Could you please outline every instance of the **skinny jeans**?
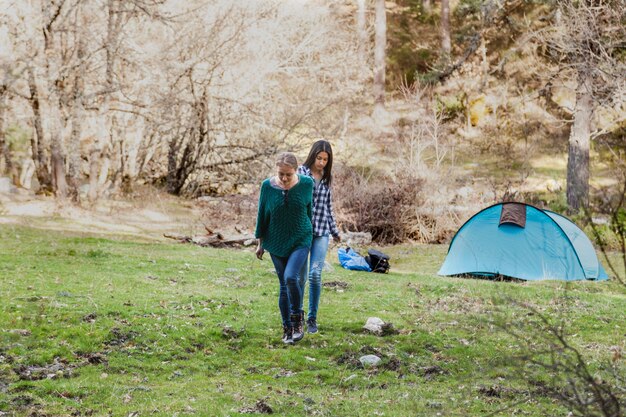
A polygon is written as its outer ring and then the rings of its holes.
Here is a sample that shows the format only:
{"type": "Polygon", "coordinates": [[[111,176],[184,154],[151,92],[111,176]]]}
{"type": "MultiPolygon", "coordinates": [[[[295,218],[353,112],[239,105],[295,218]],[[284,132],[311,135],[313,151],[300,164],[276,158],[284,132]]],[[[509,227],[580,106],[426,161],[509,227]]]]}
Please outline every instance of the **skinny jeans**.
{"type": "Polygon", "coordinates": [[[279,294],[278,303],[282,319],[283,326],[292,326],[291,319],[291,315],[300,313],[301,297],[301,291],[298,278],[298,274],[302,267],[306,262],[309,251],[308,247],[296,248],[288,257],[282,257],[274,255],[270,253],[279,281],[279,294]]]}
{"type": "Polygon", "coordinates": [[[303,301],[307,278],[309,283],[309,302],[308,319],[317,320],[317,315],[322,286],[322,282],[321,277],[329,244],[329,235],[324,236],[313,236],[307,275],[307,262],[305,261],[298,275],[299,285],[301,289],[301,300],[299,305],[299,309],[302,313],[303,301]]]}

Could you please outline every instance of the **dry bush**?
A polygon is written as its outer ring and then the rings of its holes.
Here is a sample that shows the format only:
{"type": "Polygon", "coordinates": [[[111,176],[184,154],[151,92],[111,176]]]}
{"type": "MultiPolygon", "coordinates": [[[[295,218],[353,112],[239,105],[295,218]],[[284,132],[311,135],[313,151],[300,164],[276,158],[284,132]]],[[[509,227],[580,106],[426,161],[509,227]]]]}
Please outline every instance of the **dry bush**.
{"type": "Polygon", "coordinates": [[[334,205],[338,221],[346,231],[363,232],[370,232],[374,241],[383,244],[393,244],[402,242],[411,238],[410,227],[406,222],[405,215],[408,209],[418,206],[422,181],[406,178],[393,178],[389,176],[366,176],[359,173],[354,168],[342,167],[335,173],[334,197],[335,201],[334,205]]]}
{"type": "Polygon", "coordinates": [[[474,210],[474,206],[459,209],[449,204],[450,199],[454,197],[449,187],[441,186],[446,180],[442,177],[419,178],[406,174],[393,176],[389,175],[367,175],[352,168],[343,166],[336,170],[334,192],[334,207],[338,222],[344,231],[370,232],[374,241],[381,244],[395,244],[408,241],[414,241],[422,243],[443,243],[449,241],[466,216],[466,211],[474,210]]]}

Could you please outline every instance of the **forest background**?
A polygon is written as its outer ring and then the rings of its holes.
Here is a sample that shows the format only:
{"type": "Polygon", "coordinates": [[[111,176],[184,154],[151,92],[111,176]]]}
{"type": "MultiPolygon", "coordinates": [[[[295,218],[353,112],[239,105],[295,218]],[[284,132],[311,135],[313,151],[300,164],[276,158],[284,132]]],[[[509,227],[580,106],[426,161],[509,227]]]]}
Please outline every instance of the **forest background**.
{"type": "Polygon", "coordinates": [[[288,149],[303,158],[314,140],[325,137],[333,143],[336,157],[335,207],[343,231],[368,231],[380,244],[407,241],[445,243],[461,223],[483,206],[505,200],[523,201],[573,215],[592,211],[600,223],[620,199],[623,176],[626,115],[626,26],[624,0],[579,1],[471,0],[326,1],[82,0],[21,1],[2,0],[0,10],[0,170],[3,186],[15,196],[51,195],[58,207],[99,207],[107,201],[145,195],[146,186],[188,199],[203,210],[207,229],[235,223],[238,230],[251,231],[254,224],[257,183],[271,173],[275,153],[288,149]]]}

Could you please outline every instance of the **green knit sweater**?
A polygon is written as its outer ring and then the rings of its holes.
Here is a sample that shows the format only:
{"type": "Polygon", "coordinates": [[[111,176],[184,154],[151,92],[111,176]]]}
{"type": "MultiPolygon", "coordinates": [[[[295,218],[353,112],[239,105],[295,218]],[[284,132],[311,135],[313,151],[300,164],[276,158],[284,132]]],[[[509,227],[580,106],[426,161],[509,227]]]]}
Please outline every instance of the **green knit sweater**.
{"type": "Polygon", "coordinates": [[[298,175],[300,181],[287,192],[272,186],[269,178],[263,181],[260,193],[255,237],[263,239],[263,248],[275,256],[287,257],[296,249],[303,247],[310,247],[312,242],[312,225],[311,221],[312,209],[313,180],[308,176],[298,175]]]}

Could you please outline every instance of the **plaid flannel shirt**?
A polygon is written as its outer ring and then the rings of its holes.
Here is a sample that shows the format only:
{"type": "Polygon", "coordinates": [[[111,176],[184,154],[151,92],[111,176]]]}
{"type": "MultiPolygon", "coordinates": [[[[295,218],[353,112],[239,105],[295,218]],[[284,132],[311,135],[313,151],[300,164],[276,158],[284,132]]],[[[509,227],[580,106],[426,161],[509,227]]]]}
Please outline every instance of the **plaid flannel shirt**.
{"type": "MultiPolygon", "coordinates": [[[[335,237],[339,236],[339,231],[335,221],[332,203],[332,195],[331,190],[323,179],[320,183],[315,182],[313,193],[313,214],[312,218],[313,232],[313,236],[324,236],[331,235],[335,237]]],[[[309,176],[314,179],[310,169],[303,165],[298,168],[298,174],[309,176]]]]}

